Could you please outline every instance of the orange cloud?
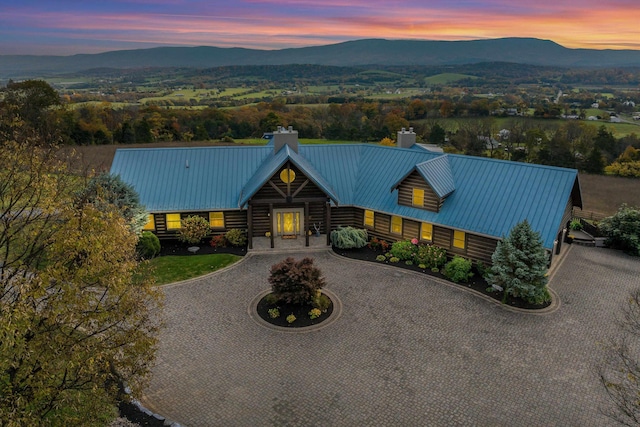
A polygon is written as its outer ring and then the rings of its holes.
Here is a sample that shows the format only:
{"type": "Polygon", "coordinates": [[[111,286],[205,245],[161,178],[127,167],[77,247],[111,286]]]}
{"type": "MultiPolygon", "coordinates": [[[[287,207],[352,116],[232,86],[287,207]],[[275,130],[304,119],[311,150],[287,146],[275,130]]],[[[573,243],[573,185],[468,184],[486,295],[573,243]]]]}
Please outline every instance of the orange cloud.
{"type": "Polygon", "coordinates": [[[329,0],[321,2],[314,0],[238,0],[227,5],[213,7],[211,3],[182,0],[165,0],[159,3],[148,0],[136,0],[137,4],[159,4],[157,13],[134,11],[105,13],[87,9],[70,12],[15,8],[0,16],[1,34],[13,34],[15,39],[42,39],[44,44],[51,38],[66,39],[77,47],[95,44],[109,50],[108,45],[138,44],[159,45],[206,45],[271,49],[325,44],[348,40],[367,38],[452,40],[510,37],[533,37],[553,40],[567,47],[630,49],[640,49],[640,30],[637,24],[639,5],[636,0],[614,0],[608,3],[597,0],[584,0],[577,4],[564,5],[556,0],[521,1],[487,0],[470,0],[455,4],[414,0],[391,2],[380,0],[329,0]],[[176,9],[187,13],[172,13],[172,6],[176,9]]]}

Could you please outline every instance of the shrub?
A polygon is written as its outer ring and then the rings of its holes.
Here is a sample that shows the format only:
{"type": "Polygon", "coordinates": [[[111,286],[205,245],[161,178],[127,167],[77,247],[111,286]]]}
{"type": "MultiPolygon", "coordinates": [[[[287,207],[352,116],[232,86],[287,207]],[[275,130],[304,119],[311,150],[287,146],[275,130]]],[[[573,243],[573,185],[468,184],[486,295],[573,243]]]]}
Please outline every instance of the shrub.
{"type": "Polygon", "coordinates": [[[478,261],[476,265],[476,268],[478,272],[481,277],[486,279],[490,273],[491,271],[490,267],[487,267],[482,261],[478,261]]]}
{"type": "Polygon", "coordinates": [[[233,246],[240,247],[247,245],[247,238],[246,234],[243,230],[235,228],[237,229],[231,229],[226,232],[225,237],[228,242],[233,246]]]}
{"type": "Polygon", "coordinates": [[[418,263],[423,264],[428,268],[440,268],[445,265],[447,261],[446,250],[437,246],[433,245],[422,245],[417,248],[416,260],[418,263]]]}
{"type": "Polygon", "coordinates": [[[377,257],[376,255],[376,260],[380,262],[382,262],[386,261],[387,258],[383,255],[378,255],[377,257]]]}
{"type": "Polygon", "coordinates": [[[297,261],[290,257],[281,262],[272,266],[270,271],[269,282],[272,287],[272,292],[277,296],[279,300],[287,303],[304,304],[311,302],[323,286],[325,282],[319,269],[314,266],[312,258],[307,258],[297,261]]]}
{"type": "Polygon", "coordinates": [[[309,311],[309,313],[310,319],[314,319],[318,318],[322,314],[321,310],[317,309],[318,308],[314,308],[309,311]]]}
{"type": "Polygon", "coordinates": [[[583,226],[580,220],[576,218],[576,219],[571,220],[569,227],[572,230],[582,230],[583,228],[583,226]]]}
{"type": "Polygon", "coordinates": [[[413,265],[413,261],[409,260],[405,261],[405,264],[409,266],[412,266],[413,265]]]}
{"type": "Polygon", "coordinates": [[[472,265],[471,261],[466,259],[459,256],[455,256],[451,261],[446,264],[443,274],[455,283],[466,282],[474,275],[471,271],[472,265]]]}
{"type": "Polygon", "coordinates": [[[275,304],[279,302],[278,298],[275,294],[271,293],[265,296],[265,302],[270,305],[275,304]]]}
{"type": "Polygon", "coordinates": [[[139,238],[136,246],[136,250],[140,258],[146,259],[150,259],[156,256],[160,253],[161,247],[160,242],[157,236],[149,231],[145,231],[139,238]]]}
{"type": "Polygon", "coordinates": [[[215,248],[218,247],[226,247],[228,243],[228,242],[225,236],[225,235],[220,234],[222,235],[217,235],[213,236],[212,241],[211,239],[210,245],[215,248]]]}
{"type": "Polygon", "coordinates": [[[424,264],[420,264],[417,266],[421,269],[425,269],[428,267],[424,264]]]}
{"type": "Polygon", "coordinates": [[[279,317],[280,315],[279,309],[277,308],[272,308],[268,310],[268,315],[269,313],[270,318],[274,319],[279,317]]]}
{"type": "Polygon", "coordinates": [[[330,236],[332,245],[340,249],[363,248],[367,243],[368,236],[366,229],[357,229],[349,226],[347,227],[339,227],[335,230],[332,231],[330,236]]]}
{"type": "Polygon", "coordinates": [[[331,303],[331,301],[327,296],[323,294],[318,291],[314,297],[312,301],[312,305],[313,307],[318,309],[323,312],[327,311],[331,303]]]}
{"type": "Polygon", "coordinates": [[[414,245],[410,240],[404,240],[393,243],[390,251],[393,256],[402,260],[413,260],[414,256],[418,250],[418,246],[414,245]]]}
{"type": "Polygon", "coordinates": [[[181,227],[178,238],[180,241],[192,244],[197,244],[209,233],[210,229],[209,222],[205,218],[198,216],[194,216],[192,215],[182,220],[181,227]]]}
{"type": "Polygon", "coordinates": [[[292,313],[286,317],[286,321],[291,324],[292,323],[296,320],[296,316],[292,313]]]}
{"type": "Polygon", "coordinates": [[[601,221],[599,225],[600,230],[607,236],[607,243],[611,246],[622,250],[631,255],[640,255],[640,209],[629,207],[623,204],[615,215],[606,218],[601,221]]]}
{"type": "Polygon", "coordinates": [[[379,239],[375,237],[374,237],[369,241],[368,246],[369,248],[375,251],[380,250],[384,252],[386,252],[390,246],[389,243],[382,239],[379,239]]]}
{"type": "Polygon", "coordinates": [[[400,261],[401,260],[397,257],[391,257],[389,261],[393,263],[396,263],[400,261]]]}

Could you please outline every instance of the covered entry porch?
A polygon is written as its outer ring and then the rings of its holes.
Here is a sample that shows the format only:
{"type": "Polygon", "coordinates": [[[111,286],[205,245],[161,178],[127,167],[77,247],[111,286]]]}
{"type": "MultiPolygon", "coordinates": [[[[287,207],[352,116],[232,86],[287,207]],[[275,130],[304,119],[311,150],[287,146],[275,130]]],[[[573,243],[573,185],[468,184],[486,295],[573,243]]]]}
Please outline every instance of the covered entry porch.
{"type": "Polygon", "coordinates": [[[308,237],[308,246],[305,245],[306,241],[305,236],[299,236],[296,238],[290,238],[274,237],[273,242],[273,248],[271,245],[271,237],[253,237],[253,247],[248,250],[249,253],[262,252],[285,251],[297,252],[310,251],[325,250],[329,248],[327,241],[328,241],[326,234],[321,234],[318,238],[314,235],[308,237]]]}

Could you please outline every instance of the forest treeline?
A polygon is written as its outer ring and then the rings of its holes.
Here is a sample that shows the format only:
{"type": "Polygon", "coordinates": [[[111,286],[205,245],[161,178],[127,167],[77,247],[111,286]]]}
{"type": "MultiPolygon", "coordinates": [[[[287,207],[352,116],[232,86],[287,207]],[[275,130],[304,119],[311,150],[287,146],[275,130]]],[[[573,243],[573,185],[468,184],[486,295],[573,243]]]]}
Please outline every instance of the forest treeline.
{"type": "Polygon", "coordinates": [[[634,134],[617,139],[604,125],[597,126],[586,121],[575,119],[559,121],[544,118],[555,118],[564,112],[585,115],[582,108],[550,103],[537,105],[533,118],[521,116],[525,106],[515,99],[511,105],[502,100],[478,99],[402,99],[387,102],[360,100],[320,105],[288,105],[285,97],[253,105],[230,109],[210,107],[199,109],[174,109],[155,106],[135,106],[114,109],[109,103],[73,107],[64,103],[57,92],[44,81],[31,80],[17,83],[11,82],[3,89],[0,104],[2,115],[0,126],[9,127],[16,120],[24,120],[37,130],[46,141],[71,145],[88,145],[148,143],[162,141],[212,141],[257,138],[281,125],[293,126],[302,138],[319,138],[377,143],[386,138],[393,139],[400,128],[413,127],[420,142],[438,144],[448,152],[575,168],[592,173],[609,173],[624,176],[640,176],[640,139],[634,134]],[[498,126],[496,115],[512,115],[498,126]]]}

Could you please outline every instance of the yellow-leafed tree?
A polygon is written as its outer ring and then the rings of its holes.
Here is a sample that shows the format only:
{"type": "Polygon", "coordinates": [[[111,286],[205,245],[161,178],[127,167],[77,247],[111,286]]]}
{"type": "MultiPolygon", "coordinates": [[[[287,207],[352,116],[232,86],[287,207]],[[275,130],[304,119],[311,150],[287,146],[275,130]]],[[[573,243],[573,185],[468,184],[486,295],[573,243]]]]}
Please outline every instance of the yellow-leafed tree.
{"type": "Polygon", "coordinates": [[[103,424],[112,416],[119,385],[125,380],[135,391],[142,385],[154,356],[159,319],[153,314],[162,302],[144,266],[136,261],[135,248],[137,237],[116,208],[103,207],[99,210],[92,204],[73,203],[82,180],[68,174],[55,149],[42,146],[19,124],[14,123],[0,134],[0,419],[4,426],[45,425],[88,425],[103,424]]]}

